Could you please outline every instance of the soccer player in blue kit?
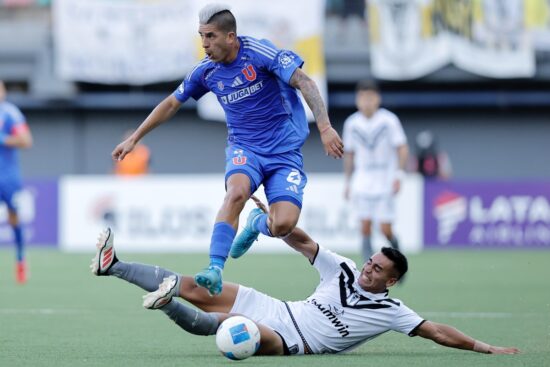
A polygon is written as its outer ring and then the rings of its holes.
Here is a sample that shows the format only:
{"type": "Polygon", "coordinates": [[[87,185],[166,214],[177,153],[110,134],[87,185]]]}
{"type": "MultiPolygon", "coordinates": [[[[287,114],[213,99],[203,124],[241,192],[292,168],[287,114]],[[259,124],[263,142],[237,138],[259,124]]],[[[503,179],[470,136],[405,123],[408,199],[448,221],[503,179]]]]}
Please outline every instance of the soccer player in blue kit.
{"type": "Polygon", "coordinates": [[[160,102],[130,137],[118,145],[112,153],[113,159],[120,160],[135,147],[138,141],[150,131],[173,116],[185,101],[190,98],[198,99],[208,92],[214,93],[225,112],[228,131],[225,174],[226,192],[223,203],[217,214],[210,243],[210,265],[195,276],[196,283],[209,291],[212,296],[222,292],[222,271],[230,250],[232,257],[236,258],[244,254],[261,233],[274,237],[283,237],[291,232],[297,224],[302,206],[303,190],[307,181],[303,168],[303,161],[300,149],[309,133],[306,115],[297,90],[301,92],[315,118],[326,154],[339,159],[343,156],[343,144],[336,130],[332,128],[327,111],[316,84],[300,69],[304,61],[293,51],[277,49],[270,41],[244,36],[237,36],[235,18],[226,5],[210,4],[201,9],[199,16],[199,32],[206,57],[191,70],[175,92],[160,102]],[[269,215],[258,209],[252,211],[242,232],[236,238],[239,216],[249,198],[256,190],[262,183],[270,206],[269,215]]]}
{"type": "Polygon", "coordinates": [[[21,284],[26,282],[27,277],[24,250],[24,243],[22,227],[19,222],[17,203],[16,197],[18,192],[22,189],[22,181],[19,166],[18,149],[27,148],[32,147],[32,137],[24,116],[16,106],[9,102],[5,101],[7,93],[4,83],[0,80],[0,202],[6,202],[8,213],[8,222],[13,229],[16,248],[16,281],[21,284]]]}

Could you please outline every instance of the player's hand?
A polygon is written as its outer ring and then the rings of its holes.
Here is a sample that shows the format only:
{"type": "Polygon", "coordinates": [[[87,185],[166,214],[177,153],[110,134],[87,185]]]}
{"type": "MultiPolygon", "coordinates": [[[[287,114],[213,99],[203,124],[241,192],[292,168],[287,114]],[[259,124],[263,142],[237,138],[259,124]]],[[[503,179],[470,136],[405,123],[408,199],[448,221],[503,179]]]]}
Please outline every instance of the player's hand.
{"type": "Polygon", "coordinates": [[[252,195],[250,198],[253,200],[257,207],[261,209],[264,213],[268,214],[269,211],[268,210],[267,206],[256,197],[257,196],[252,195]]]}
{"type": "Polygon", "coordinates": [[[490,346],[488,353],[491,354],[508,354],[508,355],[512,354],[516,354],[520,353],[520,350],[518,348],[510,347],[506,347],[490,346]]]}
{"type": "Polygon", "coordinates": [[[336,159],[342,158],[344,153],[343,144],[342,140],[337,132],[334,128],[330,127],[321,133],[321,138],[326,154],[336,159]]]}
{"type": "Polygon", "coordinates": [[[129,138],[128,138],[118,145],[117,146],[113,151],[111,155],[112,155],[113,160],[118,161],[119,161],[123,160],[125,156],[133,150],[136,144],[134,141],[129,138]]]}

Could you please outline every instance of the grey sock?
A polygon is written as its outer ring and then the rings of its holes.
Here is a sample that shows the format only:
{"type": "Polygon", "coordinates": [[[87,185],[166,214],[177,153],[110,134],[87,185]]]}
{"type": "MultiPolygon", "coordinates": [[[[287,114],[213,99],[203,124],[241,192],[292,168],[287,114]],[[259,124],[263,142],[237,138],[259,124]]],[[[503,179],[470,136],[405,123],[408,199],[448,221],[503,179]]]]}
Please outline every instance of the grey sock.
{"type": "MultiPolygon", "coordinates": [[[[166,269],[155,266],[137,263],[129,263],[118,261],[109,270],[108,274],[127,281],[138,286],[147,291],[151,292],[157,290],[164,278],[174,274],[179,275],[166,269]]],[[[176,291],[176,296],[179,296],[179,290],[176,291]]]]}
{"type": "Polygon", "coordinates": [[[187,306],[173,299],[167,304],[160,309],[163,312],[180,327],[190,333],[196,335],[214,335],[216,332],[219,325],[218,313],[207,313],[187,306]]]}
{"type": "Polygon", "coordinates": [[[371,236],[363,236],[362,239],[362,254],[364,262],[367,262],[373,254],[371,242],[371,236]]]}

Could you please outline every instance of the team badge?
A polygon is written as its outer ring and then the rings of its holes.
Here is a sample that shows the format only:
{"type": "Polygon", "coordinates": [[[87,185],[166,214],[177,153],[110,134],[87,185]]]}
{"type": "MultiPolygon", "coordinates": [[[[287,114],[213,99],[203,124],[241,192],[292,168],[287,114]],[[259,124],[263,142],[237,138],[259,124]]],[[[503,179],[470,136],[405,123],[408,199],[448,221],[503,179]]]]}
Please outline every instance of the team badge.
{"type": "Polygon", "coordinates": [[[234,150],[233,154],[237,156],[233,157],[232,161],[234,165],[245,165],[247,162],[247,157],[243,155],[244,151],[241,149],[238,149],[234,150]]]}
{"type": "Polygon", "coordinates": [[[232,161],[234,165],[245,165],[247,161],[247,157],[245,156],[236,156],[238,157],[233,157],[232,161]]]}
{"type": "Polygon", "coordinates": [[[244,69],[243,67],[242,72],[245,77],[248,81],[253,81],[255,80],[257,75],[255,70],[253,66],[249,64],[244,69]]]}
{"type": "Polygon", "coordinates": [[[218,81],[217,84],[218,89],[221,91],[225,90],[224,89],[224,85],[222,81],[218,81]]]}

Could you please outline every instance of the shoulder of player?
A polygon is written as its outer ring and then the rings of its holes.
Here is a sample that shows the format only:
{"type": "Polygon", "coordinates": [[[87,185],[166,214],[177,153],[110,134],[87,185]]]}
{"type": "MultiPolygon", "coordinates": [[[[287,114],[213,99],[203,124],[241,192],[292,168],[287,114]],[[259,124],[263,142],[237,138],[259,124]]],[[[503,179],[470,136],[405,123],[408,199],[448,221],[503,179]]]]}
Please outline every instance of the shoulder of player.
{"type": "Polygon", "coordinates": [[[360,123],[360,121],[364,118],[361,112],[357,111],[348,116],[344,122],[344,125],[350,126],[360,123]]]}
{"type": "Polygon", "coordinates": [[[243,51],[250,57],[264,57],[269,59],[274,60],[280,50],[270,41],[266,39],[258,39],[248,36],[239,36],[240,40],[242,43],[243,51]]]}
{"type": "Polygon", "coordinates": [[[17,120],[24,120],[24,117],[20,109],[14,104],[8,101],[3,101],[0,105],[0,114],[4,114],[10,118],[17,120]]]}
{"type": "Polygon", "coordinates": [[[185,79],[187,80],[204,75],[210,69],[215,66],[215,63],[211,61],[208,57],[204,57],[201,61],[196,64],[188,73],[185,79]]]}
{"type": "Polygon", "coordinates": [[[378,118],[391,121],[399,121],[399,119],[397,115],[391,111],[385,108],[379,108],[377,112],[378,118]]]}

